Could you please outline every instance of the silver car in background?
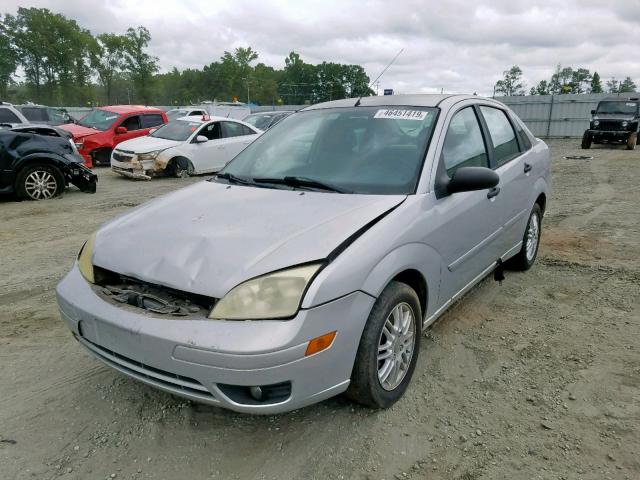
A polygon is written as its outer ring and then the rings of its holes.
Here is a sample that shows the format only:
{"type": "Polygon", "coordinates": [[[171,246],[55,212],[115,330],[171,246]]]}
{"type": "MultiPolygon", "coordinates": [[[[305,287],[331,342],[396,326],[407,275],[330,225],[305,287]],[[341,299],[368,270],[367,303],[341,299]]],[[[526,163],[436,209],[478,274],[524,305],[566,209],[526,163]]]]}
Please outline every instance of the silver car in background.
{"type": "Polygon", "coordinates": [[[408,95],[342,100],[311,106],[289,116],[251,144],[215,177],[146,203],[103,225],[84,245],[72,270],[56,288],[62,317],[79,342],[96,357],[117,370],[163,390],[197,401],[248,413],[274,413],[299,408],[344,392],[353,400],[375,408],[389,407],[402,396],[410,381],[418,357],[421,333],[459,297],[496,268],[529,269],[536,259],[542,219],[549,195],[549,151],[505,105],[476,96],[451,95],[408,95]]]}

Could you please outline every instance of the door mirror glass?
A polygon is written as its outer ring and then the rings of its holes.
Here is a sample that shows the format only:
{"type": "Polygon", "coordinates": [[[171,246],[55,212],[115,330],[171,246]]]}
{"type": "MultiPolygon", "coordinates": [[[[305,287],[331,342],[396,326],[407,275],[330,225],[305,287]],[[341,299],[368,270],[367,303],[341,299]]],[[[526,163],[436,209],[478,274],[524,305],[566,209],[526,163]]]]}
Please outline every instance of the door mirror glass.
{"type": "Polygon", "coordinates": [[[593,110],[592,108],[591,113],[593,116],[596,112],[596,110],[594,109],[593,110]]]}
{"type": "Polygon", "coordinates": [[[115,133],[118,134],[124,134],[128,132],[127,128],[123,126],[118,126],[116,129],[115,133]]]}
{"type": "Polygon", "coordinates": [[[456,170],[452,177],[447,185],[447,192],[450,194],[461,192],[489,189],[495,187],[499,182],[499,177],[497,173],[490,169],[485,167],[463,167],[456,170]]]}
{"type": "Polygon", "coordinates": [[[195,143],[204,143],[208,141],[208,139],[206,136],[202,135],[197,135],[195,139],[195,143]]]}

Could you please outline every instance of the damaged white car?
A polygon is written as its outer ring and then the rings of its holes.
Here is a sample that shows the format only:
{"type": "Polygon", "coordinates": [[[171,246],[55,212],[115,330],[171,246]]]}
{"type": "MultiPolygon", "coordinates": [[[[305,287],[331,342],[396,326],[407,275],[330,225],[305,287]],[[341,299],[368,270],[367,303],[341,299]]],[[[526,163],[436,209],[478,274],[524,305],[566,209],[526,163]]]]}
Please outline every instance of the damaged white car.
{"type": "Polygon", "coordinates": [[[183,117],[162,126],[148,135],[120,143],[112,152],[111,165],[113,171],[128,177],[149,180],[152,176],[165,175],[181,177],[218,171],[259,136],[264,132],[246,123],[228,118],[203,116],[199,117],[183,117]]]}

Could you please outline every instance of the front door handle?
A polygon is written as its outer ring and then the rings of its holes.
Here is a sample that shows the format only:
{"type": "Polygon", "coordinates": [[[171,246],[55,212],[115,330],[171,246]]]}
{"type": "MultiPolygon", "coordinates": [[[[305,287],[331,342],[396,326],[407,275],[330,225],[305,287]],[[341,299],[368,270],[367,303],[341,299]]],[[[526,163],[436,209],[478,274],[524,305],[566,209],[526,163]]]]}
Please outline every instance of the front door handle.
{"type": "Polygon", "coordinates": [[[524,163],[524,173],[526,173],[530,172],[533,168],[533,166],[532,165],[528,163],[524,163]]]}
{"type": "Polygon", "coordinates": [[[487,194],[487,198],[490,199],[495,197],[500,193],[500,189],[499,187],[495,187],[491,189],[490,189],[487,194]]]}

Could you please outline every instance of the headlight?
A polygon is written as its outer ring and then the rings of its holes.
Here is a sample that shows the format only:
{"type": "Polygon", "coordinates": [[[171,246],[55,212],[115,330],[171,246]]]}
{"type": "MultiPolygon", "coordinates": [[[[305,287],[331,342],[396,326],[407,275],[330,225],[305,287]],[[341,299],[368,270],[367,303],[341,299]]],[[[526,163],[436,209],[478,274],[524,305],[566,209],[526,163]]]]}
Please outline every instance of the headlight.
{"type": "Polygon", "coordinates": [[[91,283],[95,283],[94,270],[92,262],[92,258],[93,254],[96,235],[94,232],[85,243],[79,252],[77,261],[79,270],[83,276],[87,281],[91,283]]]}
{"type": "Polygon", "coordinates": [[[214,307],[209,316],[212,319],[246,320],[284,318],[293,316],[298,311],[300,303],[310,281],[321,266],[321,264],[311,264],[276,272],[252,279],[235,287],[222,298],[214,307]]]}
{"type": "Polygon", "coordinates": [[[628,126],[628,121],[622,121],[622,127],[624,128],[628,126]]]}
{"type": "Polygon", "coordinates": [[[142,161],[149,160],[155,160],[156,158],[162,150],[156,150],[158,151],[154,151],[138,154],[138,159],[142,161]]]}
{"type": "Polygon", "coordinates": [[[598,121],[600,120],[594,120],[593,124],[595,125],[593,126],[598,126],[600,122],[598,121]]]}

